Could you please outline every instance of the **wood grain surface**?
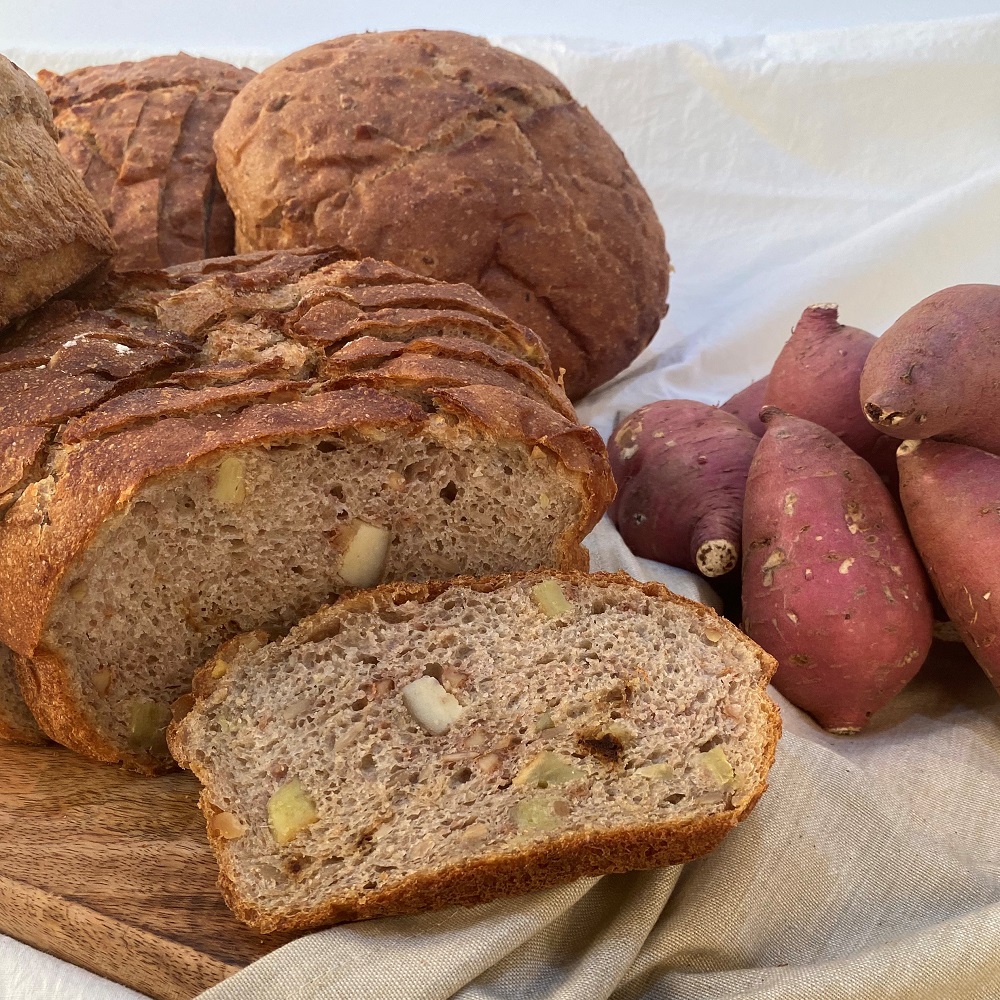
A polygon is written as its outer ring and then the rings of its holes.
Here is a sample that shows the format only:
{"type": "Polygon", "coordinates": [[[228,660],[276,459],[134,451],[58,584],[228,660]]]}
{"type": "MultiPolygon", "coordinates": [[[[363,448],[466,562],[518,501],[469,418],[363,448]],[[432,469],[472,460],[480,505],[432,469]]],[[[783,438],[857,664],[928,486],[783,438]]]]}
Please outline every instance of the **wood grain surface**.
{"type": "Polygon", "coordinates": [[[217,869],[206,838],[204,821],[197,807],[198,781],[182,772],[148,780],[89,761],[59,747],[0,745],[0,932],[160,1000],[187,1000],[284,943],[288,937],[260,937],[238,923],[227,909],[216,887],[217,869]]]}

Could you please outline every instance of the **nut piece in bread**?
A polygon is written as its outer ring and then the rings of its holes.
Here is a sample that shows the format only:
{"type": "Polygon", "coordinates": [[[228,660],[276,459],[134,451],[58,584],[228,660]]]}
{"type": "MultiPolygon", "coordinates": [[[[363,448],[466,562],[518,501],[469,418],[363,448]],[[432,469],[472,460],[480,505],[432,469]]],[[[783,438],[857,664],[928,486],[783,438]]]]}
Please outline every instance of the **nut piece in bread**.
{"type": "Polygon", "coordinates": [[[233,217],[215,175],[214,135],[236,93],[253,77],[253,72],[221,61],[180,54],[78,69],[64,75],[42,70],[38,78],[52,103],[60,148],[92,193],[110,225],[119,248],[116,264],[119,268],[154,268],[233,253],[233,217]]]}
{"type": "Polygon", "coordinates": [[[403,31],[346,36],[306,48],[265,69],[235,99],[215,138],[219,177],[235,213],[237,250],[336,244],[446,281],[470,283],[510,316],[533,329],[546,342],[557,370],[564,367],[567,394],[576,399],[622,370],[649,343],[665,313],[669,266],[662,229],[648,195],[610,136],[554,76],[535,63],[466,34],[440,31],[403,31]]]}
{"type": "Polygon", "coordinates": [[[545,573],[386,586],[343,598],[301,623],[278,641],[236,652],[223,678],[208,665],[197,676],[195,705],[167,734],[174,754],[203,782],[201,800],[227,901],[237,915],[259,931],[298,930],[344,921],[465,904],[542,888],[574,878],[685,862],[713,849],[763,794],[780,730],[779,713],[765,691],[776,662],[737,629],[707,608],[621,574],[545,573]],[[425,726],[411,716],[401,695],[417,685],[438,686],[462,707],[447,726],[425,726]],[[573,609],[555,620],[536,605],[531,589],[548,578],[557,580],[573,609]],[[272,803],[293,779],[296,822],[274,829],[272,803]],[[232,815],[242,835],[232,838],[212,824],[218,814],[232,815]],[[550,726],[534,725],[541,713],[551,716],[550,726]]]}
{"type": "Polygon", "coordinates": [[[0,56],[0,251],[0,327],[35,308],[108,262],[116,247],[106,223],[89,192],[59,152],[51,111],[42,89],[7,58],[0,56]]]}

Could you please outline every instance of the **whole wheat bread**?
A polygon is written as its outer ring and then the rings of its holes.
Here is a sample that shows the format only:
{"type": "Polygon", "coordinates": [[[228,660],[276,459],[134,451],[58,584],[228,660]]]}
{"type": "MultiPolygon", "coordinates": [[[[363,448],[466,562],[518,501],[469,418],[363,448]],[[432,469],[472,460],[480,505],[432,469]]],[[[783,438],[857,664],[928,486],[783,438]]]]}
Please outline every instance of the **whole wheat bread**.
{"type": "Polygon", "coordinates": [[[15,65],[0,54],[0,252],[0,326],[38,306],[109,261],[116,248],[111,233],[91,195],[58,150],[51,111],[43,90],[15,65]]]}
{"type": "Polygon", "coordinates": [[[780,729],[779,714],[765,692],[775,661],[723,618],[654,584],[640,584],[623,574],[535,573],[526,575],[383,587],[343,598],[268,645],[260,634],[235,639],[201,670],[168,735],[175,755],[204,784],[201,800],[227,901],[237,915],[259,931],[308,928],[342,921],[477,902],[574,878],[686,862],[714,848],[762,795],[780,729]]]}
{"type": "Polygon", "coordinates": [[[555,76],[528,59],[457,31],[369,32],[333,39],[293,53],[264,70],[237,95],[216,135],[219,178],[236,216],[237,251],[331,243],[447,281],[469,282],[511,317],[531,327],[548,345],[555,365],[566,369],[566,390],[574,400],[623,369],[649,343],[665,313],[670,265],[662,228],[649,197],[612,138],[555,76]]]}
{"type": "Polygon", "coordinates": [[[115,265],[120,268],[158,267],[233,253],[234,218],[216,177],[213,138],[234,96],[254,73],[223,62],[179,53],[137,61],[81,68],[62,75],[43,70],[38,75],[53,107],[60,149],[90,190],[108,220],[119,248],[115,265]]]}
{"type": "MultiPolygon", "coordinates": [[[[118,277],[78,300],[55,302],[14,333],[0,356],[0,435],[10,444],[0,463],[0,637],[18,653],[17,674],[24,697],[45,733],[82,753],[151,773],[171,765],[163,737],[170,704],[189,684],[192,673],[220,642],[245,629],[285,627],[360,579],[375,581],[587,564],[580,544],[614,493],[602,440],[546,403],[536,379],[546,380],[547,359],[540,343],[469,289],[432,283],[376,262],[343,260],[340,253],[285,252],[118,277]],[[359,330],[402,344],[422,338],[464,339],[478,360],[438,378],[430,353],[418,380],[409,372],[380,371],[377,386],[344,386],[323,374],[327,362],[359,330]],[[345,570],[357,535],[374,532],[386,541],[373,580],[345,570]],[[504,345],[538,367],[535,380],[513,378],[486,357],[504,345]],[[328,306],[328,325],[303,322],[321,306],[328,306]]],[[[566,403],[554,382],[551,400],[566,403]]]]}

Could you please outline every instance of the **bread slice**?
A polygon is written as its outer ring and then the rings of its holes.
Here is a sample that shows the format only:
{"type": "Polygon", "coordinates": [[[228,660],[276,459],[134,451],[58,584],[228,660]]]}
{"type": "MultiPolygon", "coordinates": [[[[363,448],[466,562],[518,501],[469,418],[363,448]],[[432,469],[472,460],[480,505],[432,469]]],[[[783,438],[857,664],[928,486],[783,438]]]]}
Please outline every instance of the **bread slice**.
{"type": "Polygon", "coordinates": [[[617,575],[545,572],[414,585],[389,585],[343,598],[268,645],[260,633],[235,639],[201,669],[168,737],[175,756],[203,782],[201,801],[227,901],[238,917],[260,932],[310,928],[338,922],[477,902],[541,888],[574,878],[685,862],[711,850],[752,808],[765,789],[781,720],[765,689],[776,662],[715,612],[652,585],[617,575]]]}
{"type": "Polygon", "coordinates": [[[109,287],[53,304],[21,326],[0,350],[0,507],[0,638],[19,654],[18,677],[25,700],[49,737],[91,756],[149,774],[172,766],[163,735],[171,702],[188,689],[193,672],[218,644],[247,629],[284,628],[350,587],[394,580],[587,565],[581,541],[607,507],[614,490],[603,443],[596,432],[563,415],[564,396],[545,373],[548,362],[537,338],[500,315],[469,289],[434,284],[373,261],[345,261],[338,253],[301,250],[116,277],[109,287]],[[371,386],[339,382],[324,371],[354,324],[368,327],[394,301],[387,359],[371,386]],[[440,359],[407,348],[426,337],[457,339],[470,360],[440,359]],[[332,320],[327,339],[298,325],[320,305],[339,309],[348,332],[332,320]],[[391,368],[396,353],[410,364],[391,368]],[[521,357],[500,353],[505,342],[521,357]]]}
{"type": "Polygon", "coordinates": [[[43,90],[15,65],[0,54],[0,200],[0,327],[33,309],[109,261],[116,248],[111,233],[91,195],[58,150],[51,112],[43,90]]]}
{"type": "Polygon", "coordinates": [[[277,402],[266,396],[249,405],[152,421],[62,447],[52,455],[53,473],[28,487],[8,513],[0,539],[0,576],[20,581],[0,607],[30,659],[19,661],[19,680],[30,707],[49,736],[83,753],[144,772],[170,766],[163,738],[170,703],[188,688],[193,671],[218,644],[241,630],[287,626],[338,593],[360,583],[551,566],[586,566],[581,543],[610,498],[597,435],[504,390],[477,386],[435,394],[431,411],[388,393],[361,389],[315,393],[303,390],[277,402]],[[360,531],[375,533],[370,556],[353,548],[360,531]],[[344,569],[350,553],[371,563],[370,570],[344,569]]]}
{"type": "Polygon", "coordinates": [[[7,648],[0,645],[0,741],[4,741],[31,744],[44,744],[46,739],[24,701],[15,677],[14,654],[7,648]]]}

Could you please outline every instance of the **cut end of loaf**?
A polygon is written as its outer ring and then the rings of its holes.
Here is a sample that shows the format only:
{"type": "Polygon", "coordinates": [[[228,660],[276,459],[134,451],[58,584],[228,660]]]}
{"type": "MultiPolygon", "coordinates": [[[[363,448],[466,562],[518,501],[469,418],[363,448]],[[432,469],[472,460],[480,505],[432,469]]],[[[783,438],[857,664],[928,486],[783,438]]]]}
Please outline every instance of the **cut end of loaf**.
{"type": "Polygon", "coordinates": [[[201,799],[231,907],[258,930],[304,929],[334,922],[478,902],[579,877],[684,862],[710,850],[751,808],[764,789],[781,722],[765,691],[774,661],[722,618],[661,588],[616,575],[538,574],[415,586],[389,585],[345,599],[300,624],[287,638],[200,671],[196,707],[170,732],[172,749],[206,786],[201,799]]]}
{"type": "Polygon", "coordinates": [[[143,772],[172,766],[163,738],[171,703],[189,689],[192,673],[218,645],[240,631],[286,627],[344,590],[385,580],[416,580],[552,564],[579,565],[580,547],[565,537],[583,499],[554,458],[513,442],[497,442],[440,419],[408,434],[366,440],[330,434],[279,446],[235,449],[148,484],[136,494],[126,515],[108,522],[66,579],[49,621],[44,643],[64,661],[72,683],[89,693],[85,708],[94,737],[84,746],[62,719],[52,719],[69,746],[143,772]]]}
{"type": "Polygon", "coordinates": [[[739,548],[735,543],[727,539],[713,539],[704,543],[698,548],[695,559],[697,568],[704,576],[712,578],[721,576],[732,571],[737,566],[739,559],[739,548]]]}

